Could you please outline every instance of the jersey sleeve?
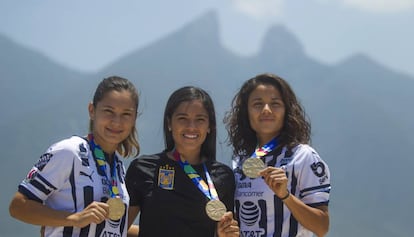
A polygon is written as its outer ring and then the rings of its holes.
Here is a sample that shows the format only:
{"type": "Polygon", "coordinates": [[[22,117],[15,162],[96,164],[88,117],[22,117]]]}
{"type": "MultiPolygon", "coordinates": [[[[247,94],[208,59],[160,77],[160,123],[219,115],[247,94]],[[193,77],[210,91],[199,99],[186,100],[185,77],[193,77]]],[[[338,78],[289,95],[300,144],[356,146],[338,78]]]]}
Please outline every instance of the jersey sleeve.
{"type": "Polygon", "coordinates": [[[294,174],[297,181],[299,192],[299,198],[305,203],[312,206],[325,205],[329,204],[329,195],[331,187],[330,180],[330,173],[328,165],[320,158],[318,153],[311,147],[307,145],[300,145],[295,152],[295,156],[299,156],[294,166],[294,174]]]}
{"type": "Polygon", "coordinates": [[[126,185],[130,198],[130,206],[142,206],[142,203],[146,195],[153,190],[154,184],[154,172],[156,164],[154,164],[153,157],[148,157],[142,156],[137,158],[131,162],[128,168],[126,173],[125,180],[126,185]]]}
{"type": "Polygon", "coordinates": [[[49,147],[45,153],[41,155],[41,156],[28,173],[26,177],[20,184],[18,188],[19,192],[28,197],[29,199],[41,202],[45,201],[48,197],[58,190],[67,181],[73,166],[73,162],[75,154],[75,149],[72,148],[68,142],[64,140],[49,147]]]}

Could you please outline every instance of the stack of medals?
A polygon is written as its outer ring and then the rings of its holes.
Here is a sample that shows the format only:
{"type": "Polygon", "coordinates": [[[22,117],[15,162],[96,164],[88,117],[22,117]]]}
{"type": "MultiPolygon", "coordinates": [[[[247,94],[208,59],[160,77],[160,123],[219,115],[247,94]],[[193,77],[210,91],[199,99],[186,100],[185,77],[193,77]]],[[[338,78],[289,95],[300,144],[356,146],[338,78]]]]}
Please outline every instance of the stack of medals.
{"type": "Polygon", "coordinates": [[[269,142],[261,147],[257,147],[251,157],[247,159],[243,162],[242,169],[243,173],[248,177],[252,178],[256,178],[259,177],[259,172],[265,168],[265,165],[261,158],[270,152],[277,146],[277,142],[276,138],[274,138],[269,142]]]}
{"type": "Polygon", "coordinates": [[[119,191],[117,186],[116,167],[116,160],[114,156],[113,162],[113,166],[111,174],[111,181],[108,177],[106,171],[106,162],[104,154],[100,146],[94,143],[92,134],[89,134],[88,137],[93,154],[96,161],[100,170],[105,174],[105,178],[107,179],[107,183],[109,183],[109,187],[110,197],[107,201],[108,206],[109,204],[109,210],[108,217],[112,220],[118,220],[124,215],[125,211],[125,206],[122,200],[119,195],[119,191]]]}
{"type": "Polygon", "coordinates": [[[203,165],[208,184],[208,187],[205,182],[189,163],[186,161],[181,159],[180,155],[177,150],[173,150],[173,155],[176,161],[180,164],[184,171],[193,182],[204,195],[210,199],[206,205],[205,210],[210,219],[216,221],[220,221],[221,217],[226,213],[226,207],[223,202],[219,200],[217,192],[210,176],[206,166],[203,162],[203,165]]]}

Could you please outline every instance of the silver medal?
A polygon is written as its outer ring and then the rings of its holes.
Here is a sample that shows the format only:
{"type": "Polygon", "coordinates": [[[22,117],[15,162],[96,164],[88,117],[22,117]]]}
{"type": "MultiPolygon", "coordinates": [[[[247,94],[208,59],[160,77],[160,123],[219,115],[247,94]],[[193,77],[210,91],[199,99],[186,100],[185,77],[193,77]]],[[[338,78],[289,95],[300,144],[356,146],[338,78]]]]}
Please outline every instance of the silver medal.
{"type": "Polygon", "coordinates": [[[259,172],[266,167],[263,161],[259,158],[249,158],[245,160],[242,166],[242,170],[244,174],[248,177],[252,178],[256,178],[259,177],[259,172]]]}
{"type": "Polygon", "coordinates": [[[226,213],[226,207],[222,201],[216,199],[214,200],[210,200],[206,205],[205,209],[207,214],[212,220],[216,221],[220,221],[221,217],[226,213]]]}

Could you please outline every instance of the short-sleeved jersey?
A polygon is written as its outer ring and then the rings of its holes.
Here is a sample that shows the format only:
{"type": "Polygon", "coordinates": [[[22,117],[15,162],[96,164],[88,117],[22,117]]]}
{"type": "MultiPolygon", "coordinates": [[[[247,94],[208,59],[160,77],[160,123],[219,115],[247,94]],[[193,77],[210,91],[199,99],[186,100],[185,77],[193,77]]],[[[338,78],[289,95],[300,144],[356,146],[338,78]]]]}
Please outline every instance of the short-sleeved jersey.
{"type": "MultiPolygon", "coordinates": [[[[265,183],[262,177],[253,179],[245,176],[242,172],[241,165],[247,157],[237,157],[233,162],[233,166],[236,179],[236,186],[235,203],[236,213],[240,226],[242,236],[247,237],[274,237],[284,237],[299,236],[303,237],[314,236],[311,232],[298,223],[289,210],[265,183]]],[[[330,173],[327,164],[321,159],[316,151],[308,145],[301,144],[289,150],[285,147],[282,149],[277,149],[273,151],[261,158],[267,166],[281,167],[285,168],[288,179],[288,188],[291,193],[306,204],[311,206],[328,205],[329,201],[329,195],[331,187],[330,182],[330,173]]]]}
{"type": "MultiPolygon", "coordinates": [[[[74,136],[51,145],[29,172],[25,180],[23,180],[19,186],[19,191],[30,199],[43,203],[53,209],[66,211],[75,213],[80,211],[94,201],[100,201],[105,202],[110,196],[108,179],[111,179],[110,167],[107,163],[106,176],[97,166],[87,140],[77,136],[74,136]]],[[[106,220],[99,224],[93,223],[83,228],[78,228],[70,226],[64,227],[45,227],[45,236],[81,236],[96,237],[111,236],[113,237],[126,236],[127,226],[127,216],[126,212],[120,220],[106,220]]],[[[121,160],[114,156],[118,189],[121,197],[127,209],[129,202],[129,198],[124,180],[125,174],[125,169],[121,160]]]]}
{"type": "MultiPolygon", "coordinates": [[[[216,228],[216,221],[210,220],[205,211],[205,205],[209,200],[197,187],[187,175],[179,164],[175,161],[167,157],[166,153],[142,156],[132,161],[127,171],[126,180],[128,191],[130,195],[130,206],[140,206],[139,237],[161,237],[170,236],[191,237],[195,236],[200,237],[214,237],[216,228]]],[[[234,175],[231,168],[225,165],[215,161],[206,161],[205,164],[216,189],[220,200],[224,203],[228,211],[233,211],[234,205],[234,198],[235,184],[234,175]]],[[[207,184],[203,165],[194,165],[192,166],[207,184]]]]}

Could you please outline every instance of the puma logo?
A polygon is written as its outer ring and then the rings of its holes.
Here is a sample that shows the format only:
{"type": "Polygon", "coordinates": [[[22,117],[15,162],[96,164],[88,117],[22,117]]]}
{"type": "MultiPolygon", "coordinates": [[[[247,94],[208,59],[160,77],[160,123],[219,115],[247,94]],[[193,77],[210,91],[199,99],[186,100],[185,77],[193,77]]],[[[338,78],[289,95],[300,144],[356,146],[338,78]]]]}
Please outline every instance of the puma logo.
{"type": "Polygon", "coordinates": [[[81,170],[79,174],[90,178],[91,181],[94,182],[92,178],[92,176],[94,172],[93,170],[92,173],[89,175],[86,173],[82,171],[81,170]]]}

